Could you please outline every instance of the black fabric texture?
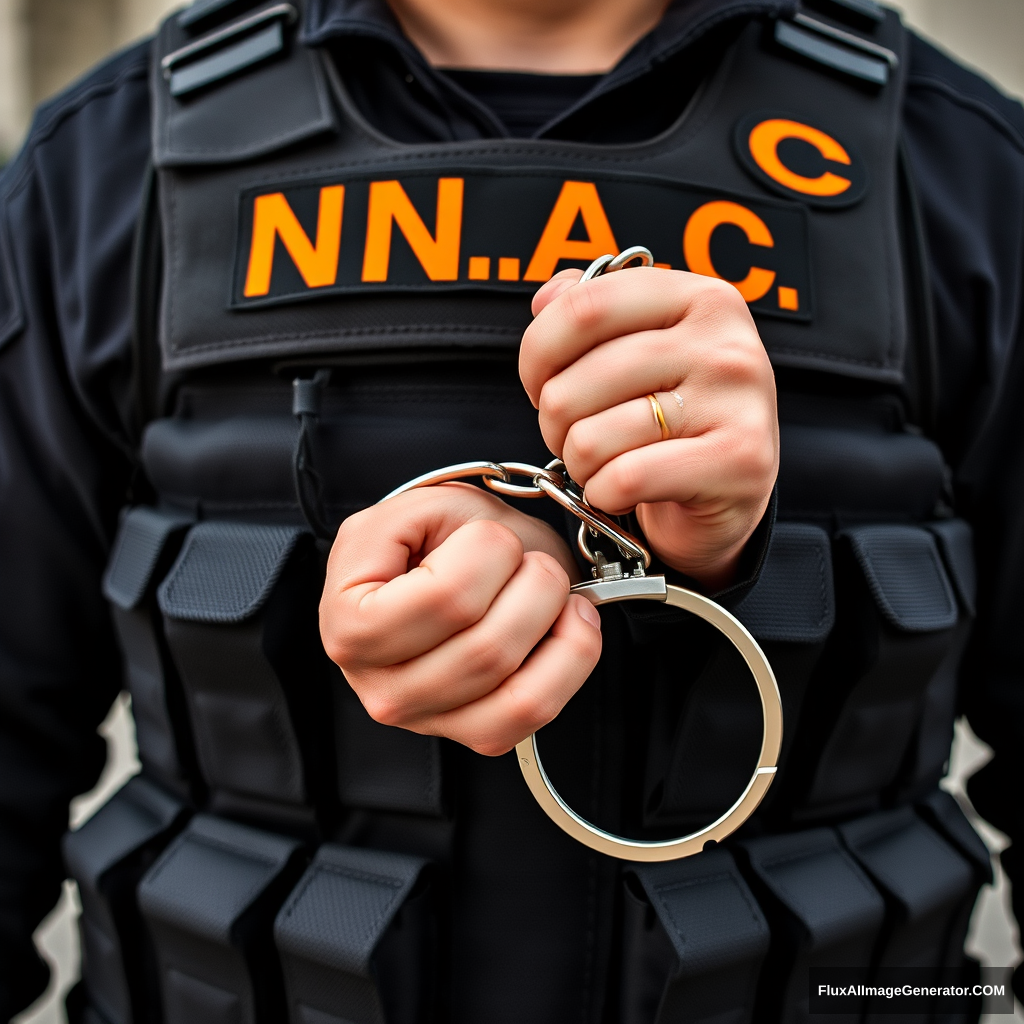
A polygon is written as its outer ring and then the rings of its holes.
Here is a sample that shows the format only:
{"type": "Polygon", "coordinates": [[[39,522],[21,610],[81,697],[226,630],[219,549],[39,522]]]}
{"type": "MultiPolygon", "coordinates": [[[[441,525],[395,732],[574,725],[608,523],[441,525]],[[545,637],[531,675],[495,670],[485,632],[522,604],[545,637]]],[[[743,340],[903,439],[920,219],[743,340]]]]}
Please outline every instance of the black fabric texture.
{"type": "Polygon", "coordinates": [[[82,952],[82,974],[89,1004],[111,1024],[146,1024],[160,1020],[155,983],[155,956],[136,904],[135,889],[141,877],[187,817],[186,807],[146,780],[137,776],[120,789],[93,817],[65,837],[63,848],[68,873],[77,883],[82,906],[79,928],[82,952]]]}
{"type": "Polygon", "coordinates": [[[273,918],[300,871],[298,841],[200,814],[193,819],[144,876],[138,888],[139,905],[156,946],[166,1024],[191,1024],[198,1020],[235,1020],[239,1024],[285,1019],[281,973],[272,949],[273,918]]]}
{"type": "MultiPolygon", "coordinates": [[[[840,826],[838,832],[848,849],[879,890],[886,901],[886,919],[877,950],[872,979],[875,985],[912,984],[930,985],[954,982],[960,977],[966,922],[979,887],[969,862],[918,817],[910,807],[884,812],[840,826]],[[949,944],[958,954],[950,963],[949,944]]],[[[868,1000],[867,1013],[879,1012],[880,1006],[868,1000]]]]}
{"type": "Polygon", "coordinates": [[[103,594],[122,609],[127,611],[137,607],[150,584],[153,572],[171,534],[189,524],[192,518],[182,513],[165,513],[143,506],[128,511],[122,521],[103,581],[103,594]]]}
{"type": "Polygon", "coordinates": [[[867,526],[850,530],[846,534],[864,573],[870,590],[885,618],[896,628],[910,632],[926,632],[951,628],[957,620],[957,607],[954,594],[934,541],[930,534],[918,528],[899,526],[867,526]]]}
{"type": "Polygon", "coordinates": [[[323,578],[320,560],[308,537],[295,528],[208,522],[192,529],[177,564],[162,589],[167,642],[179,671],[193,731],[198,764],[210,792],[208,808],[264,824],[309,830],[317,813],[326,825],[334,805],[330,702],[326,672],[328,663],[319,639],[317,604],[323,578]],[[170,609],[185,617],[170,617],[170,609]]]}
{"type": "Polygon", "coordinates": [[[670,970],[659,978],[661,990],[626,989],[619,1018],[632,1023],[647,1019],[666,1024],[728,1020],[743,1024],[752,1020],[757,976],[769,944],[769,927],[755,899],[738,870],[732,855],[724,849],[711,849],[685,860],[630,867],[659,923],[634,935],[634,946],[624,949],[624,978],[634,980],[647,973],[657,978],[658,972],[651,969],[650,960],[664,955],[668,939],[670,970]],[[656,1017],[646,1014],[656,1009],[656,1017]]]}
{"type": "MultiPolygon", "coordinates": [[[[132,390],[129,297],[130,253],[150,147],[149,50],[144,44],[116,56],[39,111],[24,149],[0,178],[0,663],[0,1020],[24,1007],[45,987],[46,971],[31,945],[31,932],[56,900],[63,871],[57,851],[70,797],[93,786],[104,764],[104,744],[94,732],[121,684],[120,657],[100,588],[120,509],[130,501],[136,397],[132,390]]],[[[935,310],[938,389],[934,437],[951,469],[956,512],[973,526],[978,569],[978,618],[960,679],[960,701],[975,729],[997,753],[970,788],[980,812],[1020,842],[1024,826],[1016,790],[1024,744],[1024,660],[1017,640],[1024,592],[1023,354],[1020,347],[1024,236],[1024,116],[1019,105],[921,40],[911,36],[902,128],[923,217],[935,310]]],[[[452,1019],[529,1019],[541,1000],[555,1019],[600,1019],[602,997],[589,995],[606,972],[614,879],[599,861],[549,835],[510,758],[479,765],[469,756],[459,799],[479,828],[460,835],[467,930],[486,937],[464,962],[483,978],[510,953],[554,970],[550,980],[526,993],[520,984],[499,1007],[468,995],[452,1019]],[[556,922],[535,946],[529,910],[556,922]],[[542,837],[539,848],[517,840],[508,823],[542,837]],[[480,904],[473,901],[481,887],[495,892],[480,904]]],[[[329,46],[359,107],[380,132],[415,143],[502,137],[506,130],[481,103],[447,86],[400,33],[379,0],[319,0],[309,6],[304,37],[329,46]]],[[[607,142],[634,142],[670,125],[729,36],[750,15],[792,12],[792,4],[704,0],[671,5],[661,25],[575,105],[540,130],[542,137],[607,142]]],[[[780,391],[826,393],[838,418],[843,400],[855,404],[878,395],[788,370],[778,374],[780,391]]],[[[198,998],[196,985],[181,984],[182,999],[198,998]]],[[[1018,875],[1020,861],[1008,852],[1003,862],[1018,875]]],[[[510,313],[509,336],[522,327],[510,313]]],[[[785,477],[779,496],[787,519],[785,477]]],[[[834,509],[820,512],[829,527],[834,509]]]]}
{"type": "Polygon", "coordinates": [[[324,844],[278,914],[274,930],[276,946],[281,955],[292,1020],[303,1020],[311,1010],[357,1024],[374,1024],[382,1020],[404,1024],[430,1019],[430,1006],[423,1006],[425,992],[416,991],[429,981],[428,971],[418,970],[429,951],[424,947],[435,937],[422,927],[415,936],[404,936],[413,953],[396,975],[389,972],[381,956],[388,931],[415,931],[411,920],[398,920],[426,865],[423,859],[386,852],[324,844]],[[413,1010],[395,1011],[396,995],[413,1010]]]}
{"type": "Polygon", "coordinates": [[[973,535],[970,525],[963,520],[951,519],[930,524],[929,528],[936,536],[940,550],[959,599],[965,612],[972,617],[976,614],[977,588],[977,577],[976,564],[973,549],[973,535]]]}
{"type": "Polygon", "coordinates": [[[865,983],[869,980],[873,953],[884,918],[885,906],[879,893],[830,829],[817,829],[788,835],[765,837],[740,843],[740,859],[772,929],[773,942],[761,976],[757,1010],[768,1019],[809,1022],[809,988],[811,971],[820,972],[819,977],[842,976],[847,983],[865,983]]]}
{"type": "Polygon", "coordinates": [[[814,525],[784,522],[775,524],[763,567],[756,583],[747,595],[732,610],[758,640],[770,640],[797,643],[815,643],[823,641],[831,631],[835,615],[830,539],[825,531],[814,525]]]}
{"type": "Polygon", "coordinates": [[[230,624],[242,622],[258,612],[268,598],[301,532],[297,528],[246,525],[226,523],[202,523],[191,530],[177,561],[160,587],[158,594],[161,610],[169,617],[194,622],[230,624]]]}
{"type": "Polygon", "coordinates": [[[513,137],[533,137],[546,125],[574,105],[600,82],[602,75],[557,75],[453,69],[445,69],[444,75],[457,86],[491,111],[513,137]]]}

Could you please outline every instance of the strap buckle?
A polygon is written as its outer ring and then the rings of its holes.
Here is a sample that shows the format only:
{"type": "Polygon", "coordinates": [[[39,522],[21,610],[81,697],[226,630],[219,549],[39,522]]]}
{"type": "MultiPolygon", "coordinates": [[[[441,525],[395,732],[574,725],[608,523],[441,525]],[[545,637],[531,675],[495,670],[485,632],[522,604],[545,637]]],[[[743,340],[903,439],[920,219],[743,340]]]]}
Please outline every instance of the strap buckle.
{"type": "Polygon", "coordinates": [[[211,32],[163,57],[160,63],[162,75],[169,84],[171,96],[180,97],[269,58],[282,51],[285,45],[281,24],[292,25],[298,18],[298,11],[291,3],[277,3],[211,32]]]}

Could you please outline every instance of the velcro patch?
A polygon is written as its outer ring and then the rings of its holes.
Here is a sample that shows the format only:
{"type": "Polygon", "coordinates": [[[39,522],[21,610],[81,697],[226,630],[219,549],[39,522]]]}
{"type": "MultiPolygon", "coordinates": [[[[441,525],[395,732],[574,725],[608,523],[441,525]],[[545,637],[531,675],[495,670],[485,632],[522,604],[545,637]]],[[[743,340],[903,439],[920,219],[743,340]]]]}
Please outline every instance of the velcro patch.
{"type": "Polygon", "coordinates": [[[807,214],[800,204],[736,196],[652,177],[602,174],[571,177],[564,172],[475,169],[468,171],[394,169],[390,168],[247,189],[241,192],[232,306],[239,309],[291,302],[321,295],[380,291],[476,289],[530,292],[565,267],[584,267],[596,257],[639,244],[651,249],[658,265],[722,278],[734,284],[755,312],[801,320],[812,319],[812,299],[807,214]]]}

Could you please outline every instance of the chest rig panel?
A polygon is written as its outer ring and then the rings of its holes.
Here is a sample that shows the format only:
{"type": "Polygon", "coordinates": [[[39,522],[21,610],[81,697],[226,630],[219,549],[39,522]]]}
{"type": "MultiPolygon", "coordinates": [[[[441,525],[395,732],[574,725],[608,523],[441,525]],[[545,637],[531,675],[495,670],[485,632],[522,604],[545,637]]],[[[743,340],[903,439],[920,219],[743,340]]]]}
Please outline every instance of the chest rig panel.
{"type": "MultiPolygon", "coordinates": [[[[716,258],[732,280],[743,280],[768,350],[778,365],[811,367],[872,380],[899,381],[907,338],[896,210],[896,144],[902,88],[898,73],[881,93],[820,75],[809,90],[807,70],[764,43],[765,25],[752,23],[677,124],[659,138],[639,145],[601,147],[543,140],[491,140],[440,145],[396,145],[369,126],[348,99],[326,54],[296,46],[286,58],[202,94],[175,99],[155,69],[154,161],[159,173],[166,270],[159,330],[165,368],[180,369],[246,359],[443,345],[514,349],[529,318],[529,295],[556,270],[588,262],[611,245],[646,244],[664,265],[713,273],[716,258]],[[804,183],[845,170],[854,202],[810,193],[804,183]],[[752,134],[759,159],[804,193],[747,170],[752,134]],[[788,148],[818,169],[795,176],[771,156],[788,148]],[[826,137],[847,153],[848,164],[826,161],[818,147],[826,137]]],[[[166,24],[158,46],[165,54],[184,42],[173,21],[166,24]]],[[[901,31],[895,21],[884,29],[886,45],[901,48],[901,31]]]]}
{"type": "MultiPolygon", "coordinates": [[[[962,976],[962,932],[986,863],[962,814],[934,794],[953,727],[956,668],[974,605],[970,527],[938,510],[943,489],[942,453],[909,426],[900,392],[908,382],[909,309],[897,163],[905,35],[896,18],[865,2],[871,30],[751,21],[669,131],[638,145],[499,139],[405,146],[383,136],[356,109],[326,51],[309,48],[288,27],[286,4],[257,7],[255,21],[212,59],[243,71],[177,89],[178,57],[191,43],[189,15],[167,20],[154,44],[153,149],[164,270],[156,325],[163,371],[176,383],[168,411],[145,429],[141,457],[158,499],[126,512],[104,584],[126,654],[144,774],[68,842],[67,858],[90,895],[83,930],[90,1001],[110,1024],[159,1020],[420,1023],[611,1018],[635,1024],[800,1019],[807,1013],[807,971],[841,964],[847,980],[933,983],[962,976]],[[769,655],[781,687],[787,723],[780,776],[752,831],[728,848],[620,874],[540,820],[513,762],[478,758],[437,741],[372,723],[315,637],[325,547],[312,538],[296,493],[299,454],[314,466],[321,508],[332,525],[408,479],[444,464],[482,458],[549,459],[514,364],[536,288],[565,267],[635,244],[651,247],[658,264],[732,280],[747,300],[780,379],[781,510],[758,583],[735,610],[769,655]],[[815,64],[812,54],[843,33],[891,62],[873,81],[835,70],[864,64],[863,49],[815,64]],[[102,831],[121,821],[116,853],[102,831]]],[[[708,822],[735,798],[750,774],[759,714],[729,659],[688,623],[604,617],[605,656],[594,676],[547,731],[558,788],[615,832],[628,825],[646,839],[708,822]]]]}

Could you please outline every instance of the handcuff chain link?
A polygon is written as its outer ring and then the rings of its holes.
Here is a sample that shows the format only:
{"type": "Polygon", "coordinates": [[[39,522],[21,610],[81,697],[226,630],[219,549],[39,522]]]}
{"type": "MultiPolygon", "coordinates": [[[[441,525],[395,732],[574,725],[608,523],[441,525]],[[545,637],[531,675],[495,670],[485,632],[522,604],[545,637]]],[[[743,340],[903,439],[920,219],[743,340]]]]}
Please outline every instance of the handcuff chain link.
{"type": "Polygon", "coordinates": [[[637,538],[617,525],[610,517],[587,503],[582,493],[568,475],[561,460],[555,459],[544,467],[518,462],[501,463],[482,461],[457,464],[417,477],[386,495],[381,502],[411,490],[456,481],[482,477],[485,486],[503,496],[517,498],[536,498],[546,496],[555,501],[581,521],[578,544],[581,554],[592,565],[599,565],[600,559],[588,548],[587,533],[602,535],[614,543],[624,558],[637,563],[632,575],[642,576],[651,563],[651,553],[637,538]],[[513,477],[524,477],[531,480],[531,485],[514,484],[513,477]]]}

